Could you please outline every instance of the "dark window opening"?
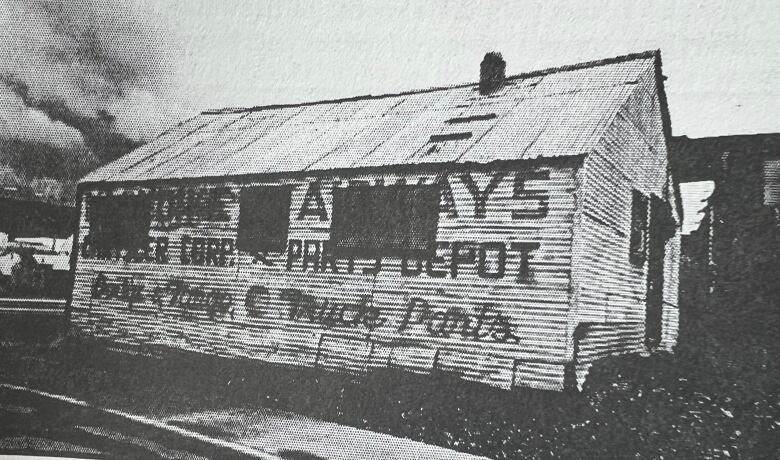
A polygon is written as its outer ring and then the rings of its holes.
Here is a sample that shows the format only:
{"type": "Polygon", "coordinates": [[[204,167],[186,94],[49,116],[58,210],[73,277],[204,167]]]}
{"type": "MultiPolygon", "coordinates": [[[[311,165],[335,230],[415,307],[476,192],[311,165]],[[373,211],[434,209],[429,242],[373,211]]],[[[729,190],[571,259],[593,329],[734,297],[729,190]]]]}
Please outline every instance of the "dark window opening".
{"type": "Polygon", "coordinates": [[[645,338],[648,348],[655,348],[661,343],[663,329],[663,305],[665,254],[665,248],[666,240],[675,234],[675,222],[671,212],[671,205],[654,194],[649,201],[650,215],[647,238],[647,255],[648,262],[647,269],[646,306],[645,331],[645,338]]]}
{"type": "Polygon", "coordinates": [[[147,195],[139,195],[105,196],[90,198],[88,212],[90,253],[94,256],[100,258],[128,258],[133,259],[138,252],[147,250],[148,234],[151,223],[151,203],[147,195]]]}
{"type": "Polygon", "coordinates": [[[630,253],[629,255],[631,264],[638,266],[643,266],[647,258],[647,242],[648,220],[648,198],[639,192],[633,190],[631,220],[630,247],[630,253]]]}
{"type": "Polygon", "coordinates": [[[236,245],[238,250],[251,253],[264,252],[279,253],[285,250],[287,242],[290,218],[291,191],[289,187],[283,186],[261,186],[241,189],[239,223],[236,245]]]}
{"type": "Polygon", "coordinates": [[[336,188],[333,193],[333,211],[331,227],[331,239],[334,249],[337,254],[355,257],[377,257],[390,256],[426,258],[434,254],[438,224],[440,197],[439,187],[435,185],[392,185],[387,186],[336,188]]]}

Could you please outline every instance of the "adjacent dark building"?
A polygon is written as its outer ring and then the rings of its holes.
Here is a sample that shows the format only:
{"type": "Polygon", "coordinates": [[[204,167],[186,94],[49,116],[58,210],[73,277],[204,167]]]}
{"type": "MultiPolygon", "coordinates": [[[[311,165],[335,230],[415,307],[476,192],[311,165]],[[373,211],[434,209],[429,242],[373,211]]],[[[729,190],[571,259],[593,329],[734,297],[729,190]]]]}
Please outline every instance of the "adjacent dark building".
{"type": "Polygon", "coordinates": [[[780,275],[780,133],[727,136],[693,139],[686,137],[673,137],[670,143],[670,158],[680,182],[714,181],[714,191],[708,201],[700,228],[690,235],[685,235],[682,242],[681,299],[682,328],[686,326],[688,314],[693,327],[698,322],[716,320],[725,324],[732,324],[735,331],[740,324],[758,331],[762,325],[774,324],[778,315],[775,298],[780,294],[778,279],[780,275]]]}
{"type": "Polygon", "coordinates": [[[0,164],[0,233],[5,233],[9,238],[22,237],[37,237],[66,238],[72,235],[77,216],[71,199],[65,198],[61,182],[41,179],[31,181],[27,178],[22,176],[9,166],[0,164]]]}

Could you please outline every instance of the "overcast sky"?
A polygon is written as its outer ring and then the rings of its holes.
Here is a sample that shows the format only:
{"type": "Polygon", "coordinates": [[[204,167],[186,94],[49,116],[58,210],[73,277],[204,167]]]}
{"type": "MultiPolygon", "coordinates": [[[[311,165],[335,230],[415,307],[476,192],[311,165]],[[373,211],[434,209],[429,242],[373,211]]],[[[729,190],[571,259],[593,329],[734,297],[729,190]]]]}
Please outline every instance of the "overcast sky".
{"type": "Polygon", "coordinates": [[[365,2],[305,1],[231,1],[193,0],[183,1],[135,0],[140,8],[149,8],[170,33],[178,68],[177,94],[190,112],[213,108],[295,102],[398,91],[476,81],[480,59],[489,50],[501,51],[510,74],[652,49],[661,49],[674,134],[695,137],[780,131],[779,89],[780,61],[780,3],[775,1],[647,1],[569,2],[541,1],[387,1],[365,2]]]}

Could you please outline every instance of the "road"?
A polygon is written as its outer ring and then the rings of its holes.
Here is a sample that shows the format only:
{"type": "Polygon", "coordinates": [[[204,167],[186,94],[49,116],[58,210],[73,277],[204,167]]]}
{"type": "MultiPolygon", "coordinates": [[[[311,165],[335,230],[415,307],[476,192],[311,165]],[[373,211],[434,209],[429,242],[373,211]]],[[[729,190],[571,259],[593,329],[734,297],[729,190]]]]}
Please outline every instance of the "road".
{"type": "MultiPolygon", "coordinates": [[[[14,454],[85,458],[158,458],[162,459],[255,458],[278,458],[183,429],[125,413],[94,407],[83,401],[0,383],[0,454],[14,454]]],[[[61,331],[65,302],[61,300],[41,299],[14,299],[0,298],[0,341],[4,345],[1,352],[12,353],[20,344],[39,345],[48,343],[61,331]]]]}
{"type": "Polygon", "coordinates": [[[58,316],[64,314],[64,310],[66,303],[66,299],[36,298],[14,298],[2,297],[0,300],[0,311],[8,314],[12,313],[27,314],[31,314],[54,315],[58,316]]]}
{"type": "Polygon", "coordinates": [[[64,329],[64,314],[66,300],[60,299],[0,298],[0,347],[5,347],[22,344],[27,345],[42,345],[50,343],[60,335],[64,329]]]}
{"type": "Polygon", "coordinates": [[[92,407],[85,402],[1,384],[0,389],[0,453],[10,454],[68,456],[77,458],[188,459],[279,458],[175,427],[161,426],[153,421],[115,411],[108,411],[92,407]]]}

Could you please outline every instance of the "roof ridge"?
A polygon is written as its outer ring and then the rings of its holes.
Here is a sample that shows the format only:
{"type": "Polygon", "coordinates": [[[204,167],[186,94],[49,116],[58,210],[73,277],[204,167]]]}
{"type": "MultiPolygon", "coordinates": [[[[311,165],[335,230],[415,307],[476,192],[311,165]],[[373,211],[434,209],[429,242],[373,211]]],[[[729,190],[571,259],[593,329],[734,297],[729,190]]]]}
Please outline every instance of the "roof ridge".
{"type": "MultiPolygon", "coordinates": [[[[378,95],[367,95],[294,103],[273,104],[241,108],[229,108],[205,110],[200,114],[205,115],[234,114],[283,108],[302,107],[315,105],[334,104],[364,100],[370,100],[429,93],[433,92],[475,86],[479,83],[464,83],[391,93],[386,93],[378,95]]],[[[660,49],[655,49],[607,58],[553,67],[512,75],[505,78],[509,81],[547,75],[554,73],[571,71],[619,63],[634,60],[660,56],[660,49]]]]}

